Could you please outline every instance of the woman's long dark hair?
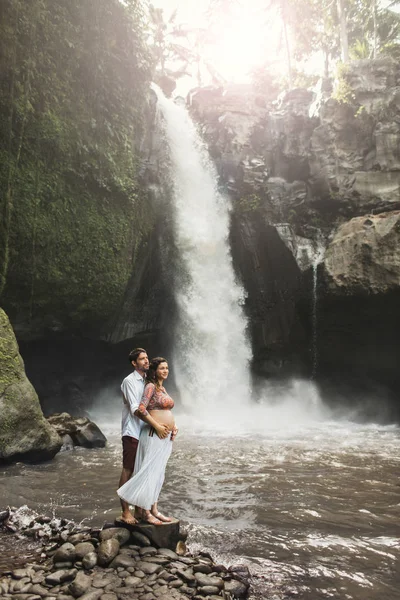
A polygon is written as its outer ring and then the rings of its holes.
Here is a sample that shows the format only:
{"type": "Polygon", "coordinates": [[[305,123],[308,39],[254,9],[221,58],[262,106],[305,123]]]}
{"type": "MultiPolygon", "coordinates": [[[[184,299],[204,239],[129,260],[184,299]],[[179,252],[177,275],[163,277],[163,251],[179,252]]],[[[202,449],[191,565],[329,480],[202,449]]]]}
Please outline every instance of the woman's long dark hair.
{"type": "Polygon", "coordinates": [[[160,388],[160,386],[156,376],[156,372],[159,365],[164,362],[168,364],[168,362],[165,358],[161,357],[154,357],[150,362],[149,369],[146,376],[146,382],[149,382],[155,384],[156,388],[160,388]]]}

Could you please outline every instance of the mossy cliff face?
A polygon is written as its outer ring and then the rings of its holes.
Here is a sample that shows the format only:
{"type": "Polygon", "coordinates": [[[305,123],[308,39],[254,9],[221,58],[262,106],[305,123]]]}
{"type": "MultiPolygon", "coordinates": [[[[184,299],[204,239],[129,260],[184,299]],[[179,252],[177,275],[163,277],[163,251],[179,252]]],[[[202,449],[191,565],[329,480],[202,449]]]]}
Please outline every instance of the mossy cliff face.
{"type": "Polygon", "coordinates": [[[142,158],[147,155],[143,144],[152,60],[147,48],[141,4],[116,0],[72,0],[66,3],[62,0],[5,0],[0,7],[0,124],[0,298],[19,339],[42,338],[50,331],[76,336],[106,337],[110,320],[120,308],[127,283],[134,268],[136,251],[153,221],[147,206],[147,191],[141,180],[142,158]]]}
{"type": "Polygon", "coordinates": [[[0,308],[0,463],[9,462],[15,460],[23,460],[36,461],[50,459],[59,451],[62,442],[54,428],[49,425],[42,413],[36,392],[26,376],[22,359],[19,354],[17,342],[7,316],[4,311],[0,308]]]}
{"type": "MultiPolygon", "coordinates": [[[[11,247],[8,277],[3,299],[3,304],[8,312],[18,335],[25,337],[40,335],[47,330],[65,330],[97,335],[104,334],[109,319],[118,309],[134,264],[134,251],[141,234],[140,212],[137,206],[117,198],[86,196],[77,202],[71,190],[67,189],[65,195],[57,195],[49,201],[44,200],[34,203],[30,197],[21,197],[13,216],[11,231],[11,247]]],[[[142,201],[138,198],[137,205],[142,201]]]]}

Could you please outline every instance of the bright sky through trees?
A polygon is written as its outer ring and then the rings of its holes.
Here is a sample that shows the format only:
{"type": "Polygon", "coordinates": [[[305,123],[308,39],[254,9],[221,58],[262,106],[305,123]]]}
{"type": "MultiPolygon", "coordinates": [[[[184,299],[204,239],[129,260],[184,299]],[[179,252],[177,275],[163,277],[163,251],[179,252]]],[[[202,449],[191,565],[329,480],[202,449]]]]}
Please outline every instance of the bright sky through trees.
{"type": "MultiPolygon", "coordinates": [[[[215,24],[206,45],[203,50],[203,57],[206,62],[211,63],[220,74],[227,80],[231,82],[250,82],[249,71],[255,67],[262,65],[266,59],[277,62],[276,49],[280,42],[281,30],[279,19],[270,16],[270,22],[267,22],[264,7],[266,3],[261,0],[254,0],[245,4],[241,2],[233,3],[231,13],[215,24]]],[[[162,8],[166,19],[177,9],[176,23],[195,28],[209,28],[206,18],[206,12],[209,5],[209,0],[153,0],[152,4],[158,8],[162,8]]]]}

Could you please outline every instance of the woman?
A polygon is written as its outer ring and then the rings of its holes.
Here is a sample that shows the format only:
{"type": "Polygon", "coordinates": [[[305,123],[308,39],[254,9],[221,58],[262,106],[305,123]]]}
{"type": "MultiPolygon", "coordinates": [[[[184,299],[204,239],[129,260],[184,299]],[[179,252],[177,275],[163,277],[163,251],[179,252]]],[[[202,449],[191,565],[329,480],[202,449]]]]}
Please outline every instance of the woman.
{"type": "Polygon", "coordinates": [[[141,430],[133,477],[117,490],[117,494],[124,500],[143,509],[143,520],[154,525],[160,525],[164,522],[170,522],[171,518],[165,516],[158,511],[157,501],[163,484],[166,465],[172,450],[172,441],[176,438],[177,430],[171,410],[175,404],[162,385],[169,374],[168,364],[165,358],[157,357],[151,361],[147,377],[148,382],[145,387],[142,400],[136,413],[145,423],[141,430]]]}

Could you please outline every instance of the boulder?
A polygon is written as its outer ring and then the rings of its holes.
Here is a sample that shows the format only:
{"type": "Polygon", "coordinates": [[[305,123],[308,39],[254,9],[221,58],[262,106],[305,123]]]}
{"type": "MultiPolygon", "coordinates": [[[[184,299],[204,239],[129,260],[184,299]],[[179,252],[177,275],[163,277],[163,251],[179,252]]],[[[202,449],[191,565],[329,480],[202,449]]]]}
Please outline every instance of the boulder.
{"type": "Polygon", "coordinates": [[[44,418],[36,392],[25,374],[24,364],[19,352],[15,336],[7,316],[4,311],[0,309],[0,420],[0,464],[18,460],[33,462],[51,459],[61,448],[62,440],[56,431],[44,418]]]}
{"type": "Polygon", "coordinates": [[[76,547],[71,543],[67,542],[58,548],[53,557],[53,563],[70,562],[74,562],[76,558],[76,547]]]}
{"type": "Polygon", "coordinates": [[[84,425],[76,432],[71,436],[73,439],[76,445],[82,446],[88,448],[96,448],[105,447],[107,439],[96,424],[92,422],[89,422],[84,425]]]}
{"type": "Polygon", "coordinates": [[[324,267],[327,284],[333,292],[349,295],[360,294],[373,294],[384,293],[400,289],[400,210],[391,212],[354,218],[339,227],[326,251],[324,267]]]}
{"type": "Polygon", "coordinates": [[[71,440],[73,445],[82,446],[87,448],[104,447],[106,444],[106,438],[97,425],[85,417],[73,417],[68,413],[64,412],[54,414],[48,417],[49,423],[56,429],[60,436],[63,436],[63,442],[66,450],[70,445],[71,440]]]}
{"type": "Polygon", "coordinates": [[[97,553],[98,559],[98,564],[101,566],[107,566],[117,555],[119,551],[120,545],[117,539],[111,538],[100,543],[98,549],[97,553]]]}
{"type": "Polygon", "coordinates": [[[100,541],[104,541],[113,538],[117,539],[121,546],[128,542],[131,536],[129,530],[123,527],[117,527],[113,528],[108,528],[104,529],[100,532],[99,537],[100,541]]]}
{"type": "MultiPolygon", "coordinates": [[[[130,531],[132,541],[142,546],[153,546],[156,548],[167,548],[175,552],[178,542],[183,539],[187,535],[184,531],[180,532],[180,524],[179,520],[173,518],[171,522],[156,526],[149,524],[142,523],[133,525],[124,524],[124,529],[130,531]]],[[[121,525],[122,521],[116,521],[116,524],[121,525]]],[[[107,535],[106,533],[107,529],[104,529],[102,534],[107,535]]]]}

